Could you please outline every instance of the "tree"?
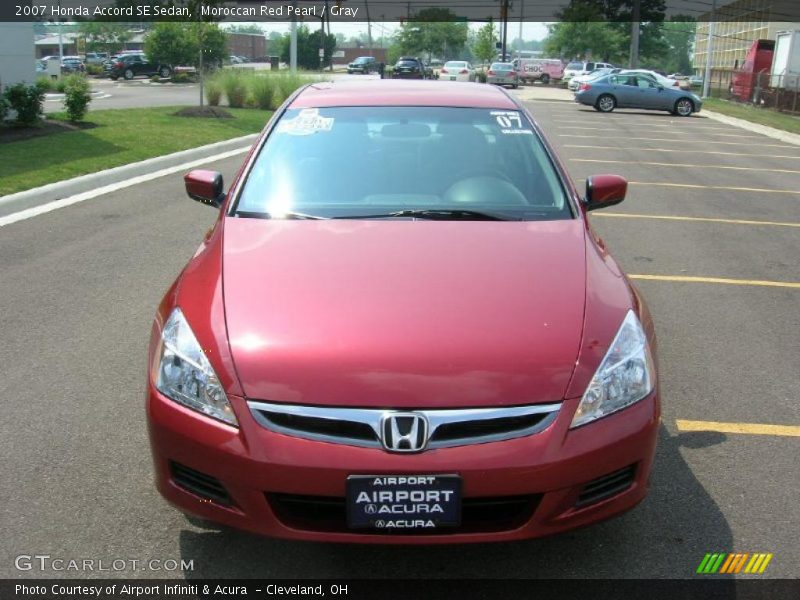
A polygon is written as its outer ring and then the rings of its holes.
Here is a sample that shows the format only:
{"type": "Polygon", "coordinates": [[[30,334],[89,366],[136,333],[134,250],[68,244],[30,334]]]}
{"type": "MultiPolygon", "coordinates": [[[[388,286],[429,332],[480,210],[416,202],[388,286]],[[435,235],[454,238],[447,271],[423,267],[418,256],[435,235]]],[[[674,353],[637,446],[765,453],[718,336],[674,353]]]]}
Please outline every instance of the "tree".
{"type": "Polygon", "coordinates": [[[250,34],[263,35],[264,33],[260,26],[259,26],[254,23],[248,24],[240,24],[229,26],[225,29],[229,32],[234,33],[250,34]]]}
{"type": "Polygon", "coordinates": [[[467,41],[469,30],[467,22],[458,22],[456,14],[448,9],[440,8],[430,8],[419,11],[411,20],[404,22],[395,36],[394,42],[403,54],[412,54],[427,53],[429,59],[432,54],[440,55],[443,59],[461,52],[467,41]]]}
{"type": "Polygon", "coordinates": [[[662,67],[668,72],[677,72],[687,74],[693,71],[691,56],[696,29],[696,23],[694,17],[683,15],[676,15],[664,24],[663,32],[665,41],[669,48],[666,61],[661,63],[662,67]]]}
{"type": "MultiPolygon", "coordinates": [[[[306,25],[302,25],[297,28],[297,63],[300,68],[315,70],[329,65],[336,46],[336,36],[325,34],[319,29],[310,30],[306,25]],[[320,62],[319,53],[321,47],[324,51],[324,58],[320,62]]],[[[282,37],[279,44],[276,44],[282,61],[286,63],[290,62],[290,34],[286,33],[282,37]]]]}
{"type": "Polygon", "coordinates": [[[492,61],[496,54],[495,42],[498,40],[494,24],[491,20],[478,30],[472,49],[473,54],[476,58],[484,63],[492,61]]]}
{"type": "Polygon", "coordinates": [[[132,36],[131,30],[127,24],[123,23],[104,21],[84,21],[79,24],[79,33],[85,37],[88,51],[103,51],[112,54],[120,50],[126,42],[130,40],[132,36]]]}
{"type": "Polygon", "coordinates": [[[145,53],[156,62],[172,65],[192,66],[199,67],[201,46],[203,54],[203,61],[205,65],[221,64],[227,53],[227,35],[216,24],[199,22],[191,23],[161,22],[156,24],[152,31],[145,40],[145,53]]]}
{"type": "MultiPolygon", "coordinates": [[[[628,62],[631,42],[631,23],[634,0],[571,0],[568,6],[558,13],[559,23],[550,27],[550,34],[545,42],[546,51],[558,56],[573,57],[589,57],[622,64],[628,62]]],[[[639,56],[643,62],[661,60],[669,50],[663,35],[663,23],[665,15],[665,0],[640,0],[640,27],[639,56]]]]}

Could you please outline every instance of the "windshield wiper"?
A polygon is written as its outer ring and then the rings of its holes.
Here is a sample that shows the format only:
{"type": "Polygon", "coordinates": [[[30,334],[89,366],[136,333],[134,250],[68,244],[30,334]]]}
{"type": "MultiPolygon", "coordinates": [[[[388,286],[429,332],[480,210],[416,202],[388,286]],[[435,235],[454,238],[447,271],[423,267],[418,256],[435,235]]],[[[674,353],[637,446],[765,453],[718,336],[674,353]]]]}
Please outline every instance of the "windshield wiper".
{"type": "Polygon", "coordinates": [[[518,221],[522,219],[503,215],[464,209],[416,209],[412,210],[404,210],[387,213],[377,214],[355,215],[337,216],[331,218],[338,219],[359,219],[382,218],[394,218],[407,217],[420,219],[439,220],[472,220],[495,221],[518,221]]]}
{"type": "Polygon", "coordinates": [[[295,219],[305,220],[309,219],[314,220],[323,219],[327,219],[327,217],[295,212],[283,212],[278,216],[274,216],[267,212],[243,211],[236,211],[235,216],[250,218],[273,219],[279,220],[280,219],[286,219],[290,220],[295,219]]]}

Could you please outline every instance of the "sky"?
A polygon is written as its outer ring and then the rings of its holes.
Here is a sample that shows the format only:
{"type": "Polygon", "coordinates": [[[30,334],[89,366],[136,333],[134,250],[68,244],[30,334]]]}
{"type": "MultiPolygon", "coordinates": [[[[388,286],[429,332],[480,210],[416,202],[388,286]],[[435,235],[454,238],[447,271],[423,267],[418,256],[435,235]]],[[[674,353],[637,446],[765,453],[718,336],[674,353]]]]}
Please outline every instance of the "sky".
{"type": "MultiPolygon", "coordinates": [[[[348,38],[367,32],[367,22],[357,22],[351,23],[331,22],[331,34],[342,33],[348,38]]],[[[533,22],[524,22],[523,27],[523,40],[542,40],[547,36],[548,30],[545,23],[533,22]]],[[[382,35],[390,36],[400,27],[398,22],[372,22],[372,38],[377,38],[382,35]]],[[[288,32],[290,23],[286,22],[266,23],[253,23],[258,25],[268,34],[273,31],[281,33],[288,32]]],[[[511,41],[519,36],[519,22],[510,21],[508,27],[508,37],[511,41]]],[[[471,29],[479,29],[484,23],[470,23],[471,29]]],[[[241,23],[248,25],[252,23],[241,23]]]]}

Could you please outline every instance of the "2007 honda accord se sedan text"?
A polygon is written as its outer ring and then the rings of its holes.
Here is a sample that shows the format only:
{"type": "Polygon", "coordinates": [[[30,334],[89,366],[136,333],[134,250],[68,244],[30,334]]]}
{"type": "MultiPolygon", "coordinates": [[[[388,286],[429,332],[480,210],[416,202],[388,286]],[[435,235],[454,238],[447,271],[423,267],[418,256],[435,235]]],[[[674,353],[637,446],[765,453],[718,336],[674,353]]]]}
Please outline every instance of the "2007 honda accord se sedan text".
{"type": "Polygon", "coordinates": [[[189,196],[219,210],[219,218],[159,306],[152,331],[146,408],[158,490],[167,500],[189,515],[269,536],[309,540],[369,543],[440,543],[503,541],[547,535],[594,523],[633,508],[647,493],[660,416],[654,327],[645,304],[588,223],[587,211],[622,202],[628,184],[615,175],[589,177],[584,195],[579,194],[531,115],[503,89],[477,84],[380,80],[313,84],[294,94],[272,117],[227,193],[219,173],[195,170],[184,177],[189,196]]]}

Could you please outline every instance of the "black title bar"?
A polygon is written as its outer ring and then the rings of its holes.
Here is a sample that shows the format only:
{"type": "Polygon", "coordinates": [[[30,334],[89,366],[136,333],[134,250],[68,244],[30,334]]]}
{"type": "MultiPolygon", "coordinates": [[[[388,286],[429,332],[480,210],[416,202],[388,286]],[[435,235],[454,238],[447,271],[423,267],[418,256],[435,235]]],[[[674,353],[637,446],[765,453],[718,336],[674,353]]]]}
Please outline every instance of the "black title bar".
{"type": "MultiPolygon", "coordinates": [[[[501,21],[504,17],[513,22],[601,21],[606,20],[631,21],[631,11],[626,2],[617,4],[603,0],[193,0],[0,0],[0,21],[15,22],[62,20],[70,21],[101,20],[124,22],[209,20],[235,22],[283,22],[295,19],[312,21],[324,18],[339,22],[389,22],[421,20],[459,21],[501,21]]],[[[756,4],[739,0],[718,0],[712,14],[712,1],[690,0],[664,0],[662,12],[659,2],[651,3],[643,0],[641,21],[664,20],[681,15],[704,21],[771,22],[800,22],[800,0],[763,0],[756,4]],[[651,5],[657,11],[649,13],[651,5]]]]}

